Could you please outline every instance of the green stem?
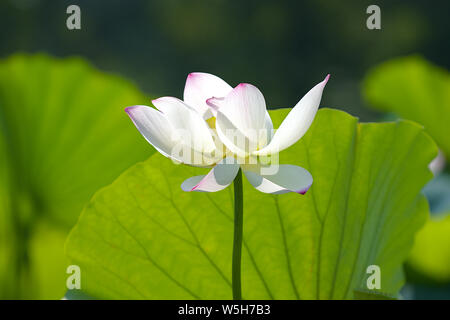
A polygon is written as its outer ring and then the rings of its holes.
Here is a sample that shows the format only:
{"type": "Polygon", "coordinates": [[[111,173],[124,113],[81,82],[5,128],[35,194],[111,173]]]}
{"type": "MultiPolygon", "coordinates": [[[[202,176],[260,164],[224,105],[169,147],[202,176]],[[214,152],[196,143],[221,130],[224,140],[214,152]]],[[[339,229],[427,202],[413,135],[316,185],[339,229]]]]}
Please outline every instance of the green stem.
{"type": "Polygon", "coordinates": [[[242,245],[243,223],[243,197],[242,176],[242,172],[240,168],[234,182],[234,234],[233,245],[232,268],[232,284],[233,300],[242,300],[241,287],[241,253],[242,245]]]}

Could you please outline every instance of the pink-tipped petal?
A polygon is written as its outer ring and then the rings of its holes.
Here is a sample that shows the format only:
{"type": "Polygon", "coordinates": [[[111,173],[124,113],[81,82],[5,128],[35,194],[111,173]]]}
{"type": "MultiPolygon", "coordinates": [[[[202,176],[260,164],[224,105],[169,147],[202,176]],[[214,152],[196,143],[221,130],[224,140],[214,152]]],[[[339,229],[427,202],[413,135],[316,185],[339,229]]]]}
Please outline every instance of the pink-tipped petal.
{"type": "Polygon", "coordinates": [[[221,113],[237,127],[240,131],[249,136],[253,135],[253,131],[265,129],[266,123],[266,105],[264,97],[260,90],[251,84],[241,83],[226,96],[218,112],[221,113]]]}
{"type": "Polygon", "coordinates": [[[225,145],[232,151],[240,156],[244,156],[260,147],[264,146],[267,142],[267,132],[272,130],[272,123],[268,115],[264,98],[261,92],[254,86],[250,84],[241,83],[227,95],[217,110],[216,128],[219,136],[225,145]],[[263,135],[266,139],[262,140],[263,135]]]}
{"type": "Polygon", "coordinates": [[[299,194],[305,194],[312,184],[313,180],[311,174],[305,169],[301,167],[292,165],[279,165],[278,170],[272,174],[263,174],[261,169],[255,170],[244,170],[244,174],[252,185],[258,190],[264,193],[279,194],[290,192],[295,192],[299,194]]]}
{"type": "Polygon", "coordinates": [[[195,72],[189,74],[186,81],[184,92],[184,101],[190,106],[197,110],[198,113],[206,119],[212,115],[209,107],[206,102],[206,100],[212,97],[225,97],[233,88],[220,78],[214,75],[206,73],[195,72]]]}
{"type": "Polygon", "coordinates": [[[297,104],[289,113],[275,133],[270,143],[265,147],[253,153],[255,155],[259,155],[263,156],[277,153],[289,147],[295,143],[307,132],[313,121],[320,104],[323,90],[331,75],[327,75],[325,79],[310,90],[297,104]]]}
{"type": "Polygon", "coordinates": [[[209,127],[202,117],[191,107],[184,102],[174,97],[162,97],[152,101],[155,107],[162,112],[171,124],[178,132],[183,143],[185,145],[198,152],[210,154],[215,150],[215,146],[209,127]]]}
{"type": "Polygon", "coordinates": [[[215,118],[217,115],[217,110],[222,106],[225,99],[224,97],[212,97],[206,100],[206,104],[210,107],[210,110],[215,118]]]}
{"type": "Polygon", "coordinates": [[[192,149],[190,145],[186,145],[179,133],[173,126],[164,113],[147,106],[138,105],[138,106],[127,107],[125,111],[129,116],[136,127],[146,140],[159,152],[166,157],[178,162],[200,167],[209,167],[218,161],[215,156],[211,156],[205,153],[201,153],[192,149]]]}
{"type": "Polygon", "coordinates": [[[224,189],[232,183],[239,169],[239,164],[232,158],[225,158],[212,169],[210,171],[207,175],[197,176],[192,177],[184,181],[181,186],[182,190],[188,192],[192,191],[209,192],[215,192],[220,191],[224,189]]]}

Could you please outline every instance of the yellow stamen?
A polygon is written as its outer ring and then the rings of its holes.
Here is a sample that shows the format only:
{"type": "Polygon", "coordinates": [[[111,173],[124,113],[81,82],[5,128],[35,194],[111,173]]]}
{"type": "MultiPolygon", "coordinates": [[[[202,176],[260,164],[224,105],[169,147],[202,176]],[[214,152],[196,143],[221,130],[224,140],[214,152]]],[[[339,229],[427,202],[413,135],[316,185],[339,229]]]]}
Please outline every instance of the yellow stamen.
{"type": "Polygon", "coordinates": [[[209,126],[211,129],[215,129],[216,128],[215,124],[216,126],[216,118],[214,117],[212,117],[206,120],[206,121],[209,126]]]}

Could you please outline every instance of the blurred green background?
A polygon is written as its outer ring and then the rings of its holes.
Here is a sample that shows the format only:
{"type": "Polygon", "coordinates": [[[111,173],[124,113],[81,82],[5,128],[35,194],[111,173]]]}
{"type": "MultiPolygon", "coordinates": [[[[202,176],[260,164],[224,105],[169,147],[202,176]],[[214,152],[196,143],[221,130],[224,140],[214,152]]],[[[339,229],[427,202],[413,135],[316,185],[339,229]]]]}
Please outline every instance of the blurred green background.
{"type": "MultiPolygon", "coordinates": [[[[133,104],[149,104],[150,97],[169,95],[181,97],[188,72],[201,71],[216,74],[233,85],[243,82],[254,83],[264,94],[268,105],[273,108],[294,106],[304,93],[331,72],[332,77],[324,94],[321,105],[344,110],[358,117],[363,121],[375,121],[386,119],[386,114],[368,108],[368,102],[363,96],[362,81],[369,70],[380,63],[396,57],[418,54],[435,65],[448,70],[450,66],[448,15],[450,8],[450,1],[376,1],[381,10],[381,30],[367,30],[366,25],[366,9],[373,1],[350,0],[341,2],[328,0],[288,1],[173,0],[147,1],[90,1],[2,0],[0,4],[0,58],[4,59],[15,53],[43,53],[57,57],[83,57],[100,70],[130,79],[145,95],[133,92],[124,100],[133,104]],[[66,25],[66,7],[75,3],[81,7],[81,30],[67,30],[66,25]]],[[[76,220],[76,213],[62,222],[52,218],[41,219],[29,228],[18,228],[30,233],[22,243],[24,254],[37,259],[27,258],[16,264],[12,260],[15,255],[0,255],[0,272],[7,281],[0,282],[0,298],[60,298],[64,293],[66,263],[63,257],[63,242],[67,231],[76,220]],[[34,285],[37,289],[27,292],[28,280],[23,278],[32,263],[39,260],[39,280],[34,285]],[[16,275],[7,273],[11,268],[25,268],[16,275]]],[[[432,280],[411,270],[403,293],[406,298],[450,298],[449,283],[432,280]]],[[[428,186],[427,193],[433,212],[450,212],[450,179],[444,174],[428,186]]],[[[152,152],[139,142],[133,149],[140,147],[146,149],[141,153],[137,152],[108,175],[97,181],[97,188],[106,185],[126,167],[148,156],[152,152]]],[[[12,240],[5,230],[9,230],[7,219],[0,215],[2,248],[12,240]]],[[[69,209],[75,212],[97,190],[89,190],[69,209]]],[[[6,87],[8,80],[8,70],[1,74],[6,87]]],[[[118,109],[122,100],[112,98],[118,109]]],[[[109,101],[100,99],[92,108],[109,101]]],[[[119,114],[120,121],[127,121],[124,114],[119,114]]],[[[104,91],[113,96],[116,90],[104,91]]]]}
{"type": "Polygon", "coordinates": [[[218,75],[233,85],[243,82],[253,83],[264,93],[268,105],[274,107],[292,107],[312,85],[331,73],[332,79],[323,99],[323,105],[344,109],[364,120],[374,119],[375,115],[364,107],[360,94],[360,82],[368,68],[389,58],[418,52],[437,65],[449,68],[448,14],[450,5],[448,1],[405,1],[376,1],[381,8],[382,30],[370,30],[366,29],[366,8],[374,1],[354,0],[341,1],[319,0],[293,1],[174,0],[154,1],[128,1],[124,0],[94,1],[6,0],[0,3],[2,39],[0,43],[0,56],[6,56],[18,51],[33,52],[47,52],[57,56],[79,55],[86,58],[102,70],[115,72],[134,80],[144,92],[159,95],[181,95],[186,75],[193,71],[205,71],[218,75]],[[82,16],[82,30],[72,32],[66,28],[66,7],[71,4],[79,4],[82,16]]]}

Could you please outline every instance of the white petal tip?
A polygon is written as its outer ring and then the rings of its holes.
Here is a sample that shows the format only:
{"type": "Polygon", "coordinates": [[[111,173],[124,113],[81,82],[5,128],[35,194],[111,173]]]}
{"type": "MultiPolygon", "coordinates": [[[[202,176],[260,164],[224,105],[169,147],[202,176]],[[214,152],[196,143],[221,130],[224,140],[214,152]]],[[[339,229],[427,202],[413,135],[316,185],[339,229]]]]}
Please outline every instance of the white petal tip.
{"type": "Polygon", "coordinates": [[[212,97],[210,98],[209,98],[206,100],[206,104],[211,107],[215,107],[216,106],[212,103],[215,98],[216,97],[212,97]]]}
{"type": "Polygon", "coordinates": [[[197,188],[198,190],[201,181],[199,182],[193,186],[185,186],[184,191],[189,192],[198,191],[197,188]]]}
{"type": "Polygon", "coordinates": [[[187,77],[190,78],[194,77],[202,73],[196,72],[192,72],[190,73],[189,73],[187,77]]]}
{"type": "Polygon", "coordinates": [[[197,177],[192,177],[184,181],[181,185],[181,189],[186,192],[190,192],[195,190],[198,186],[199,180],[200,180],[204,177],[203,176],[199,176],[197,177]]]}
{"type": "Polygon", "coordinates": [[[128,107],[127,107],[123,110],[128,114],[135,108],[137,107],[135,106],[130,106],[128,107]]]}
{"type": "Polygon", "coordinates": [[[182,186],[184,185],[181,185],[181,189],[186,192],[191,192],[196,190],[193,188],[187,188],[182,186]]]}
{"type": "Polygon", "coordinates": [[[140,105],[136,105],[134,106],[130,106],[125,108],[124,110],[131,118],[132,116],[132,112],[139,108],[150,108],[147,106],[140,105]]]}
{"type": "MultiPolygon", "coordinates": [[[[225,98],[223,97],[212,97],[206,100],[206,104],[210,107],[215,111],[217,111],[219,109],[220,105],[220,103],[224,101],[225,98]]],[[[216,116],[215,114],[212,115],[216,116]]]]}
{"type": "Polygon", "coordinates": [[[295,191],[297,193],[303,195],[305,195],[307,191],[308,191],[311,186],[311,185],[303,189],[295,191]]]}
{"type": "MultiPolygon", "coordinates": [[[[240,89],[249,88],[254,88],[258,89],[253,85],[248,83],[240,83],[235,87],[240,89]]],[[[259,89],[258,90],[259,92],[259,89]]]]}
{"type": "Polygon", "coordinates": [[[201,80],[203,76],[203,78],[207,78],[214,75],[207,74],[209,73],[199,72],[192,72],[187,75],[187,80],[196,80],[196,78],[200,80],[201,80]]]}
{"type": "Polygon", "coordinates": [[[329,74],[328,74],[325,79],[324,79],[322,83],[323,83],[324,87],[326,85],[329,80],[331,75],[329,74]]]}

